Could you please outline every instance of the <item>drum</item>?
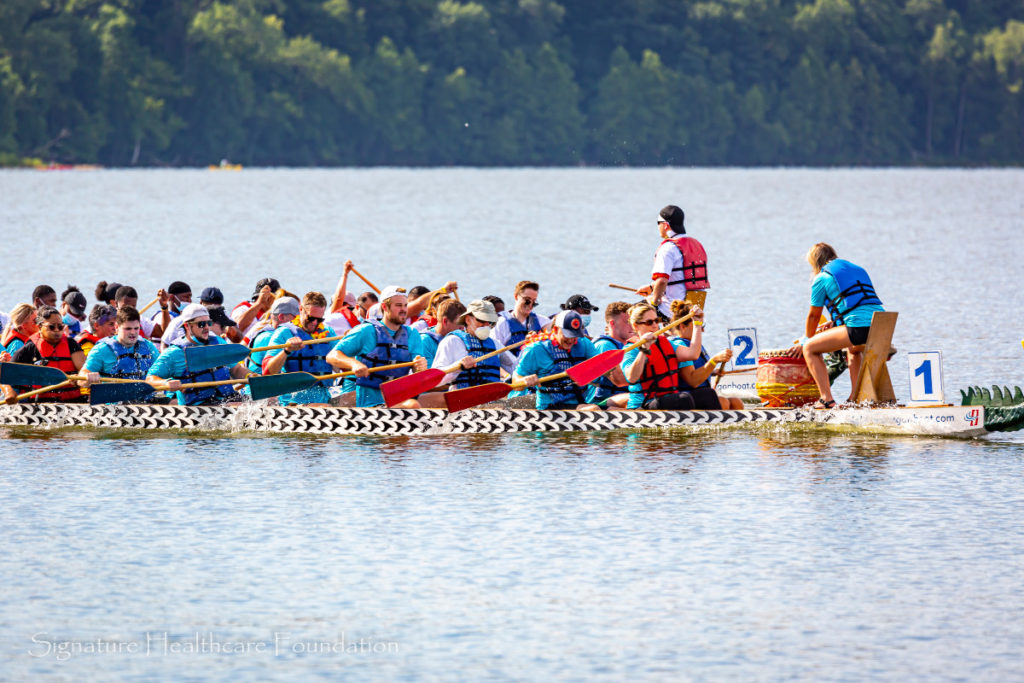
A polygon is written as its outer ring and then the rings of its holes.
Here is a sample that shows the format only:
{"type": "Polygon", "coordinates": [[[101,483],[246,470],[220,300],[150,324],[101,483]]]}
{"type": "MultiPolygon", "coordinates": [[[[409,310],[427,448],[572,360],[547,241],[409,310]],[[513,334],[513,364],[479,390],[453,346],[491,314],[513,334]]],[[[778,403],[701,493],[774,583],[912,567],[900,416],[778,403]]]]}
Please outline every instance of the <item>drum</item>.
{"type": "Polygon", "coordinates": [[[784,355],[789,349],[767,350],[759,353],[757,368],[756,391],[760,400],[768,407],[802,406],[813,402],[819,398],[820,394],[803,357],[792,358],[784,355]]]}

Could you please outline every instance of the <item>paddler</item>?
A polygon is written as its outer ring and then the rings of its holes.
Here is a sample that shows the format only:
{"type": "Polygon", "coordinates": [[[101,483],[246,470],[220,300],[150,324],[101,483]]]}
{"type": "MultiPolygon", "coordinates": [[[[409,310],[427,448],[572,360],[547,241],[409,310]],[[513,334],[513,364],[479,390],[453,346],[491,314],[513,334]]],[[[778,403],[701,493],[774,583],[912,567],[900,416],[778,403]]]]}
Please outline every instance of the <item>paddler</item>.
{"type": "MultiPolygon", "coordinates": [[[[699,356],[693,360],[691,364],[680,363],[681,388],[689,392],[693,398],[696,409],[724,409],[741,410],[744,406],[740,398],[728,398],[719,396],[711,384],[710,378],[718,365],[723,364],[733,357],[733,352],[731,348],[726,349],[711,357],[701,345],[699,356]]],[[[692,319],[681,324],[675,329],[676,335],[671,341],[690,347],[696,330],[699,326],[692,319]]],[[[693,306],[685,301],[675,301],[672,305],[672,321],[688,316],[693,306]]]]}
{"type": "MultiPolygon", "coordinates": [[[[250,348],[259,348],[269,346],[271,338],[278,327],[293,320],[296,316],[300,316],[301,308],[297,299],[290,297],[284,296],[276,299],[271,306],[268,318],[269,326],[259,331],[249,344],[250,348]]],[[[250,371],[256,373],[262,373],[262,362],[268,351],[257,351],[250,354],[247,366],[250,371]]]]}
{"type": "Polygon", "coordinates": [[[143,381],[152,365],[160,354],[159,349],[151,342],[141,337],[141,316],[135,307],[126,306],[116,310],[114,321],[116,332],[96,342],[89,353],[85,363],[85,369],[90,372],[96,372],[102,377],[113,377],[143,381]]]}
{"type": "Polygon", "coordinates": [[[578,313],[583,321],[584,329],[584,335],[590,339],[589,326],[592,321],[592,313],[598,311],[598,307],[594,306],[587,297],[581,294],[574,294],[568,298],[566,302],[560,305],[561,310],[572,310],[578,313]]]}
{"type": "MultiPolygon", "coordinates": [[[[610,303],[606,308],[604,315],[606,324],[605,332],[594,341],[595,348],[600,353],[611,350],[621,350],[634,336],[634,331],[630,323],[629,314],[631,304],[620,301],[610,303]]],[[[629,394],[623,391],[606,377],[602,376],[587,386],[586,403],[601,405],[615,409],[625,409],[628,402],[629,394]]]]}
{"type": "Polygon", "coordinates": [[[86,298],[77,287],[70,286],[62,294],[62,301],[60,311],[66,326],[67,334],[72,337],[76,336],[82,332],[83,328],[82,324],[86,321],[86,310],[88,303],[86,298]]]}
{"type": "Polygon", "coordinates": [[[462,327],[463,323],[463,317],[467,310],[465,305],[453,299],[446,299],[439,304],[434,312],[436,321],[433,327],[429,327],[420,332],[421,336],[421,352],[428,365],[432,367],[440,344],[446,336],[462,327]]]}
{"type": "MultiPolygon", "coordinates": [[[[709,287],[707,272],[707,258],[704,248],[699,241],[686,235],[684,223],[685,214],[679,206],[669,205],[660,210],[657,225],[662,241],[656,252],[651,276],[652,283],[637,290],[637,294],[647,297],[649,303],[657,309],[662,318],[669,319],[671,315],[671,305],[673,301],[686,299],[688,291],[706,291],[709,287]]],[[[703,295],[696,300],[698,304],[703,304],[703,295]]]]}
{"type": "Polygon", "coordinates": [[[37,310],[43,306],[55,307],[57,303],[57,294],[53,287],[45,284],[41,284],[34,288],[32,296],[33,306],[37,310]]]}
{"type": "MultiPolygon", "coordinates": [[[[495,342],[491,337],[491,329],[499,317],[492,304],[484,300],[475,300],[470,302],[457,321],[464,329],[456,328],[442,339],[433,360],[432,367],[442,369],[461,363],[462,369],[445,376],[440,386],[450,385],[458,389],[500,381],[501,360],[497,355],[478,364],[475,359],[496,350],[495,342]]],[[[506,362],[510,364],[516,362],[507,350],[500,356],[509,356],[506,362]]]]}
{"type": "Polygon", "coordinates": [[[843,349],[847,352],[850,376],[855,379],[859,373],[863,346],[867,340],[873,313],[884,310],[867,272],[861,267],[838,257],[833,247],[824,242],[813,245],[806,257],[813,273],[810,306],[805,325],[805,336],[789,352],[790,356],[797,357],[802,354],[821,395],[820,399],[814,404],[815,408],[827,409],[835,406],[828,374],[822,354],[843,349]],[[828,310],[832,326],[819,332],[819,324],[823,307],[828,310]]]}
{"type": "Polygon", "coordinates": [[[690,366],[700,353],[703,323],[703,311],[695,306],[693,329],[690,348],[681,344],[678,337],[671,339],[665,335],[653,336],[659,327],[659,314],[649,303],[643,302],[633,306],[630,310],[630,322],[639,340],[645,341],[643,345],[626,353],[621,366],[629,385],[628,409],[677,410],[689,410],[695,407],[694,397],[681,385],[680,368],[690,366]]]}
{"type": "Polygon", "coordinates": [[[174,340],[149,369],[145,380],[156,389],[176,392],[179,405],[206,405],[241,399],[241,395],[229,384],[211,387],[180,389],[181,384],[244,378],[253,375],[241,363],[193,372],[188,371],[184,349],[194,345],[213,345],[226,343],[211,332],[209,311],[200,303],[186,305],[179,315],[184,335],[174,340]]]}
{"type": "MultiPolygon", "coordinates": [[[[12,362],[56,368],[66,374],[75,374],[85,365],[85,356],[77,342],[65,335],[65,324],[58,309],[51,306],[42,306],[36,312],[37,333],[12,356],[12,362]]],[[[78,386],[87,386],[90,382],[99,380],[98,375],[91,374],[87,380],[35,396],[28,399],[35,402],[83,402],[87,399],[78,386]]],[[[4,386],[3,391],[8,402],[12,402],[19,391],[14,387],[4,386]]]]}
{"type": "Polygon", "coordinates": [[[75,337],[75,341],[80,345],[87,358],[96,343],[116,333],[116,322],[117,308],[106,304],[96,304],[89,315],[90,329],[85,330],[75,337]]]}
{"type": "MultiPolygon", "coordinates": [[[[133,286],[123,285],[116,289],[114,297],[114,306],[119,309],[126,307],[138,309],[138,292],[133,286]]],[[[140,311],[141,336],[151,340],[160,336],[153,336],[158,327],[157,323],[150,319],[141,317],[142,313],[140,311]]],[[[157,291],[156,299],[162,313],[167,306],[170,298],[164,288],[157,291]]],[[[171,318],[168,313],[168,323],[171,318]]]]}
{"type": "MultiPolygon", "coordinates": [[[[355,382],[356,407],[374,407],[386,405],[379,388],[382,381],[406,375],[410,369],[404,368],[372,373],[368,372],[368,368],[414,361],[413,371],[419,372],[428,368],[421,354],[420,334],[406,324],[408,301],[404,288],[389,286],[382,291],[380,298],[381,320],[371,319],[363,323],[338,342],[327,358],[330,364],[342,371],[354,371],[357,378],[355,382]]],[[[420,408],[419,402],[413,398],[393,407],[400,408],[420,408]]]]}
{"type": "Polygon", "coordinates": [[[37,333],[38,329],[35,319],[35,310],[33,306],[22,303],[11,310],[8,323],[0,337],[0,349],[11,356],[30,341],[31,337],[37,333]]]}
{"type": "MultiPolygon", "coordinates": [[[[286,349],[269,351],[263,361],[263,375],[279,374],[283,368],[285,372],[304,372],[317,375],[331,373],[333,369],[326,359],[332,348],[334,342],[325,342],[303,345],[302,342],[336,336],[335,330],[324,324],[327,302],[323,293],[312,291],[303,296],[300,315],[280,325],[270,338],[269,345],[287,344],[286,349]]],[[[278,401],[281,405],[304,404],[327,404],[331,397],[326,384],[321,382],[308,389],[279,396],[278,401]]]]}
{"type": "MultiPolygon", "coordinates": [[[[518,282],[514,291],[514,306],[512,311],[502,311],[491,333],[496,349],[523,341],[529,332],[539,332],[551,325],[551,319],[534,312],[538,302],[539,286],[536,282],[526,280],[518,282]]],[[[522,350],[522,346],[511,352],[511,356],[517,360],[522,350]]],[[[502,368],[511,373],[516,369],[514,364],[509,367],[504,360],[502,368]]]]}
{"type": "Polygon", "coordinates": [[[354,266],[351,260],[346,260],[343,267],[343,273],[334,292],[325,323],[333,328],[337,334],[346,334],[349,330],[358,326],[359,320],[355,312],[357,301],[355,295],[347,290],[348,282],[348,277],[354,266]]]}
{"type": "Polygon", "coordinates": [[[238,304],[231,312],[230,317],[235,320],[238,325],[238,329],[245,341],[251,339],[255,334],[254,327],[261,317],[270,309],[275,297],[275,292],[281,288],[279,280],[270,277],[260,279],[256,284],[254,291],[249,301],[244,301],[238,304]]]}
{"type": "MultiPolygon", "coordinates": [[[[537,378],[564,372],[574,365],[594,356],[598,353],[592,341],[584,335],[584,328],[581,316],[574,311],[562,311],[552,320],[550,337],[529,345],[519,358],[512,382],[524,382],[531,387],[536,387],[536,406],[538,410],[553,409],[568,409],[588,411],[602,410],[600,406],[584,402],[585,387],[578,386],[569,378],[537,384],[537,378]]],[[[616,386],[625,386],[625,379],[620,368],[616,366],[607,374],[616,386]]]]}

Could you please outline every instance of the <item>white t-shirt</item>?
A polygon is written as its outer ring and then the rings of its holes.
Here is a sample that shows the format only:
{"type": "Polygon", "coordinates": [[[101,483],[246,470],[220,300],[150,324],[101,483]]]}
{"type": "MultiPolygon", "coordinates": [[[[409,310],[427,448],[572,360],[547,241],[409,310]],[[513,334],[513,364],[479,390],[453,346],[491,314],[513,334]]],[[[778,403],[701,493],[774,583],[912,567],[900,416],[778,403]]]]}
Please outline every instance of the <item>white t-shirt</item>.
{"type": "Polygon", "coordinates": [[[324,321],[325,325],[332,328],[335,332],[334,336],[347,334],[348,331],[352,329],[351,325],[342,313],[340,311],[333,313],[327,314],[324,321]]]}
{"type": "MultiPolygon", "coordinates": [[[[458,335],[448,334],[440,341],[431,368],[443,369],[457,363],[467,356],[470,355],[463,341],[458,335]]],[[[510,352],[506,351],[499,356],[503,368],[509,365],[514,369],[517,361],[510,352]]],[[[461,371],[447,374],[441,384],[453,383],[461,371]]]]}
{"type": "MultiPolygon", "coordinates": [[[[234,308],[231,312],[230,317],[237,323],[241,320],[242,316],[254,305],[250,302],[243,302],[234,308]]],[[[258,330],[254,329],[259,322],[259,317],[256,317],[243,331],[239,326],[239,330],[244,338],[252,339],[258,330]]]]}
{"type": "MultiPolygon", "coordinates": [[[[673,269],[681,268],[683,264],[683,256],[680,250],[674,243],[666,241],[660,245],[655,255],[652,271],[652,282],[656,274],[664,274],[669,276],[669,282],[673,276],[673,269]]],[[[687,291],[684,283],[678,284],[668,284],[665,292],[658,307],[659,312],[671,320],[671,306],[673,301],[685,299],[687,291]]]]}

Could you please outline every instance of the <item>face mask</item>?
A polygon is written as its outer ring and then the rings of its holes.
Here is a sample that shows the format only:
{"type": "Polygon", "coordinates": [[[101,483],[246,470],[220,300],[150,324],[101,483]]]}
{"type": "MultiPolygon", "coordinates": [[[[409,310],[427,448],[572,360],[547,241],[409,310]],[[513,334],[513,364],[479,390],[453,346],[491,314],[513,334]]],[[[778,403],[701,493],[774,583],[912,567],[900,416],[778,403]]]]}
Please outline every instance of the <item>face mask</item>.
{"type": "Polygon", "coordinates": [[[482,341],[488,339],[490,334],[491,328],[490,326],[479,326],[475,329],[474,334],[478,339],[482,341]]]}
{"type": "Polygon", "coordinates": [[[581,316],[584,327],[588,326],[591,324],[592,316],[590,315],[583,315],[581,316]]]}

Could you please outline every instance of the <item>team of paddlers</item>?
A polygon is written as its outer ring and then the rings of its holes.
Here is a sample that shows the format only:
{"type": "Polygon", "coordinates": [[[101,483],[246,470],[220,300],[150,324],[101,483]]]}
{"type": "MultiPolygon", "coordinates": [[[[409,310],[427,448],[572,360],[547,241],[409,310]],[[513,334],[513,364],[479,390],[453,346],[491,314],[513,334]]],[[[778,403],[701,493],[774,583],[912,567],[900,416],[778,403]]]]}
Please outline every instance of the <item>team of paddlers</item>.
{"type": "MultiPolygon", "coordinates": [[[[102,281],[96,288],[97,303],[88,314],[85,294],[71,286],[60,295],[46,284],[35,288],[32,304],[21,304],[0,318],[0,377],[18,378],[2,385],[5,401],[126,402],[169,402],[194,405],[274,396],[279,404],[326,404],[346,406],[456,409],[522,395],[538,409],[652,409],[673,410],[741,408],[740,401],[717,396],[711,378],[733,354],[729,348],[711,356],[702,348],[703,302],[709,288],[706,253],[699,241],[685,233],[683,210],[671,205],[661,210],[656,223],[662,240],[655,255],[650,284],[636,290],[640,303],[613,302],[604,310],[604,332],[593,339],[588,330],[595,307],[585,295],[572,295],[551,319],[536,312],[540,284],[527,280],[516,283],[510,308],[494,294],[462,304],[455,281],[438,288],[390,286],[355,296],[348,290],[350,273],[363,277],[348,261],[331,299],[317,291],[294,295],[273,278],[259,279],[249,300],[227,310],[220,289],[208,286],[194,303],[190,286],[178,281],[157,292],[155,315],[138,310],[138,291],[131,287],[102,281]],[[44,387],[23,364],[32,365],[64,380],[44,387]]],[[[821,353],[847,348],[851,372],[855,372],[873,312],[882,308],[864,269],[838,258],[831,247],[821,242],[807,254],[815,275],[805,337],[792,349],[793,356],[803,355],[822,396],[819,408],[834,405],[821,353]],[[832,323],[820,327],[821,308],[828,308],[832,323]]]]}

